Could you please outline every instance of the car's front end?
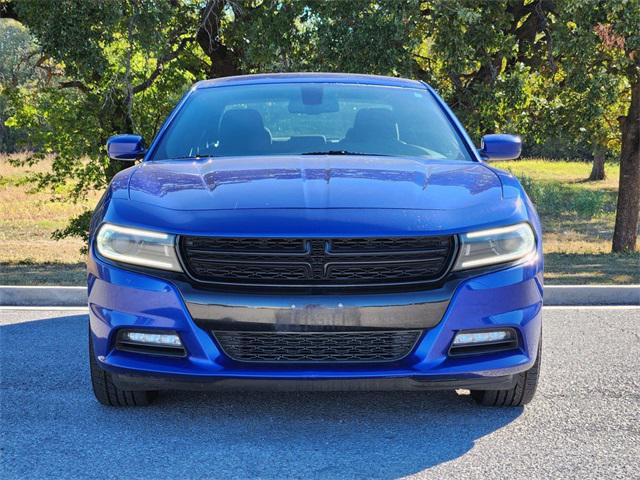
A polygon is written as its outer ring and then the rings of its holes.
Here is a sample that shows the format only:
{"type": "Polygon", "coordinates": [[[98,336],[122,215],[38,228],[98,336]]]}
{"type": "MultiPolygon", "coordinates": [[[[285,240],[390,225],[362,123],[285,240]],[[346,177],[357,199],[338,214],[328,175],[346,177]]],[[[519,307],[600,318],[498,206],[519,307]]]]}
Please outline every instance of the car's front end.
{"type": "Polygon", "coordinates": [[[339,149],[340,154],[316,152],[262,156],[210,155],[183,160],[149,159],[117,175],[96,210],[92,223],[88,269],[91,356],[96,396],[107,404],[146,403],[148,392],[166,389],[268,388],[291,389],[471,389],[483,403],[507,405],[526,403],[534,393],[525,387],[527,373],[538,367],[541,325],[543,263],[540,227],[535,211],[515,178],[480,162],[353,154],[339,149]]]}

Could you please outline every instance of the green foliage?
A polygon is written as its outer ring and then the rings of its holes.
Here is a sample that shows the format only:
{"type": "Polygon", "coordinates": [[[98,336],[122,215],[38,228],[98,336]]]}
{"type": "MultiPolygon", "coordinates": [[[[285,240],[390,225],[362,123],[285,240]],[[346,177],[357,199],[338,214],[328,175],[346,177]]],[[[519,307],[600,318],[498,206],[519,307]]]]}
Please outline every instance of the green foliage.
{"type": "Polygon", "coordinates": [[[459,115],[473,139],[478,140],[483,134],[499,131],[518,131],[524,134],[525,144],[529,144],[528,134],[530,130],[525,124],[530,118],[522,115],[542,92],[529,80],[535,69],[543,69],[548,36],[544,28],[550,14],[546,7],[534,8],[538,2],[529,3],[508,1],[477,2],[470,0],[454,3],[443,0],[435,2],[426,10],[424,32],[432,41],[427,51],[427,60],[437,59],[436,63],[430,62],[434,83],[445,96],[459,115]]]}
{"type": "Polygon", "coordinates": [[[13,151],[16,147],[16,143],[26,140],[19,130],[13,130],[5,125],[6,120],[13,114],[13,106],[10,100],[12,90],[20,86],[34,83],[40,81],[41,76],[36,68],[37,52],[37,47],[27,28],[17,21],[10,19],[0,19],[0,151],[13,151]]]}
{"type": "Polygon", "coordinates": [[[32,55],[34,51],[37,53],[37,47],[28,29],[20,23],[11,19],[0,19],[0,84],[5,88],[24,84],[32,80],[36,74],[35,69],[35,61],[32,55]]]}
{"type": "Polygon", "coordinates": [[[58,240],[68,237],[80,237],[86,243],[80,250],[82,254],[86,254],[88,251],[87,240],[88,242],[88,232],[87,225],[89,225],[91,219],[92,211],[86,211],[81,214],[73,218],[65,228],[57,230],[53,233],[52,238],[58,240]]]}
{"type": "Polygon", "coordinates": [[[366,1],[344,2],[329,2],[317,1],[310,4],[310,23],[316,47],[313,58],[314,70],[324,71],[363,72],[386,75],[412,76],[414,74],[412,52],[417,46],[417,40],[411,36],[419,19],[419,4],[415,1],[382,0],[377,2],[366,1]]]}
{"type": "Polygon", "coordinates": [[[224,30],[227,43],[237,52],[241,52],[240,63],[243,73],[301,71],[348,72],[364,72],[373,74],[413,76],[414,72],[413,51],[418,46],[418,39],[413,37],[420,15],[419,2],[415,0],[363,0],[327,2],[320,0],[305,1],[264,1],[250,7],[251,2],[244,2],[244,7],[232,15],[233,21],[229,22],[224,30]]]}
{"type": "MultiPolygon", "coordinates": [[[[38,39],[41,61],[55,61],[60,72],[54,81],[32,89],[27,85],[18,86],[5,94],[12,106],[12,116],[6,122],[7,126],[20,129],[28,134],[29,145],[35,147],[34,153],[25,162],[35,162],[47,155],[54,156],[50,172],[36,174],[33,178],[39,188],[48,189],[55,195],[57,187],[71,182],[72,187],[65,197],[69,201],[82,201],[90,190],[103,189],[122,165],[108,160],[104,146],[107,138],[116,133],[136,131],[150,138],[182,94],[194,80],[194,76],[180,65],[173,65],[160,75],[153,76],[159,65],[158,59],[171,54],[172,41],[179,41],[182,31],[168,3],[133,2],[129,3],[25,0],[16,4],[23,20],[38,39]]],[[[53,233],[56,238],[71,235],[85,237],[90,215],[86,212],[72,220],[66,229],[53,233]]]]}
{"type": "MultiPolygon", "coordinates": [[[[542,124],[542,131],[547,135],[553,135],[553,131],[562,132],[563,136],[574,139],[574,143],[582,143],[592,153],[599,151],[608,153],[610,157],[617,157],[620,152],[620,139],[618,117],[624,114],[629,101],[628,83],[624,76],[610,69],[602,62],[603,44],[598,31],[599,26],[608,21],[603,13],[607,8],[614,7],[615,2],[609,2],[603,11],[602,2],[587,0],[571,1],[565,0],[558,5],[554,28],[554,56],[559,59],[561,69],[551,77],[549,96],[557,100],[546,112],[547,117],[552,120],[542,124]]],[[[632,2],[621,2],[630,6],[632,2]]]]}

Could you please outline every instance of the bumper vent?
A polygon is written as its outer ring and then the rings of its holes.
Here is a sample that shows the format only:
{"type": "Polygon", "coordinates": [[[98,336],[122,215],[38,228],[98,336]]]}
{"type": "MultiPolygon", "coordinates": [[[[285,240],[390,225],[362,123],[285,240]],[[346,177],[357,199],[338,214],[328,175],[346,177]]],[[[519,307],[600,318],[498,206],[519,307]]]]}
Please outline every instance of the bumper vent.
{"type": "Polygon", "coordinates": [[[180,237],[180,252],[187,271],[195,280],[211,283],[238,285],[305,286],[367,286],[409,284],[431,282],[438,280],[446,274],[455,253],[455,236],[380,238],[306,239],[192,237],[180,237]]]}
{"type": "Polygon", "coordinates": [[[361,362],[389,362],[399,360],[410,354],[422,331],[344,332],[263,332],[229,331],[214,331],[213,335],[226,355],[235,361],[250,362],[331,362],[338,363],[361,362]]]}

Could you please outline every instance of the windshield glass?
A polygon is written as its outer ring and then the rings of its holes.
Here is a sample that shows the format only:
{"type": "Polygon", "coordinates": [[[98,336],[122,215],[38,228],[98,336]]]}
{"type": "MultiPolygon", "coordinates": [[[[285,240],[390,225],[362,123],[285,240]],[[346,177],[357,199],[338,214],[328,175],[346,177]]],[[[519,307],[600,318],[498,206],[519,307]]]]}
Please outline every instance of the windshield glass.
{"type": "Polygon", "coordinates": [[[161,139],[151,160],[203,157],[293,155],[307,154],[412,156],[432,159],[471,160],[460,138],[431,94],[425,89],[333,83],[293,83],[289,84],[263,84],[216,87],[194,90],[161,139]]]}

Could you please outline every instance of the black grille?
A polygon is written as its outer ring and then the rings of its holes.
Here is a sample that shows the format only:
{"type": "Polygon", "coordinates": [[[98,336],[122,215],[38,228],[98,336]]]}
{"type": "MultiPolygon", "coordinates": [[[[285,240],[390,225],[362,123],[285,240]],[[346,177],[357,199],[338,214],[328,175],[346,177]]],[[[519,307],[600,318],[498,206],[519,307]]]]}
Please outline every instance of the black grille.
{"type": "Polygon", "coordinates": [[[236,361],[253,362],[333,362],[337,363],[360,362],[387,362],[400,360],[411,352],[421,332],[416,331],[338,332],[257,332],[235,331],[215,331],[214,336],[227,356],[236,361]]]}
{"type": "Polygon", "coordinates": [[[320,285],[329,286],[352,285],[383,285],[428,282],[441,278],[445,274],[455,252],[455,238],[451,236],[423,237],[314,239],[249,238],[187,237],[180,238],[180,251],[189,274],[198,281],[231,284],[307,286],[320,285]]]}

